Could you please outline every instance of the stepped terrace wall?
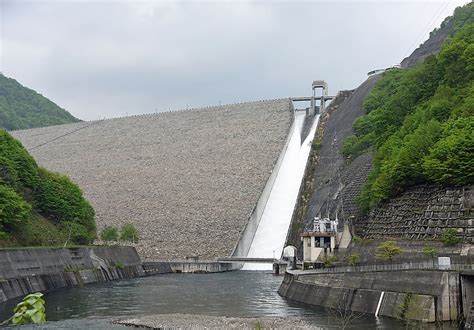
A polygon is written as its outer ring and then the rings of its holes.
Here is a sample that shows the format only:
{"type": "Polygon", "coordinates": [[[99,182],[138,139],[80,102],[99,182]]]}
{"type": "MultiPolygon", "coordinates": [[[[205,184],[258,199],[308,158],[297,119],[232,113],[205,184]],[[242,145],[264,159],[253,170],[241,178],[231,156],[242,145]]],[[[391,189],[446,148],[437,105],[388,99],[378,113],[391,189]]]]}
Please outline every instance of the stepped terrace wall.
{"type": "Polygon", "coordinates": [[[371,211],[368,216],[357,219],[357,225],[358,233],[367,238],[384,239],[392,238],[417,240],[422,239],[439,239],[446,228],[452,228],[456,229],[459,237],[466,243],[474,244],[474,186],[460,187],[447,187],[428,185],[423,185],[410,188],[398,196],[393,198],[371,211]]]}
{"type": "Polygon", "coordinates": [[[141,233],[141,239],[136,248],[143,259],[164,259],[197,256],[210,259],[230,255],[262,190],[283,147],[292,119],[292,105],[289,99],[245,103],[177,112],[172,112],[66,125],[12,132],[14,136],[20,140],[40,164],[51,170],[66,174],[79,184],[95,209],[99,230],[106,225],[135,224],[141,233]]]}

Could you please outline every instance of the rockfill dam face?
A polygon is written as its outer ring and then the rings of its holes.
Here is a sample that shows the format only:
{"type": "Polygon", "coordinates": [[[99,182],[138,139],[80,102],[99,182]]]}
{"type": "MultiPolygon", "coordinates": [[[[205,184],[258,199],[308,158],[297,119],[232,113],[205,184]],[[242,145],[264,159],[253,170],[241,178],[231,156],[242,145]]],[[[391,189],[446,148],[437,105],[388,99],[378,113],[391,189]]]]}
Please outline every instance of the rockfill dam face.
{"type": "Polygon", "coordinates": [[[31,153],[39,164],[49,169],[69,176],[80,185],[86,197],[94,205],[99,230],[107,225],[121,226],[126,223],[132,223],[139,229],[141,236],[137,249],[142,259],[171,259],[195,256],[202,258],[213,258],[230,256],[284,146],[293,120],[291,99],[267,100],[183,111],[154,114],[17,131],[11,132],[31,153]]]}

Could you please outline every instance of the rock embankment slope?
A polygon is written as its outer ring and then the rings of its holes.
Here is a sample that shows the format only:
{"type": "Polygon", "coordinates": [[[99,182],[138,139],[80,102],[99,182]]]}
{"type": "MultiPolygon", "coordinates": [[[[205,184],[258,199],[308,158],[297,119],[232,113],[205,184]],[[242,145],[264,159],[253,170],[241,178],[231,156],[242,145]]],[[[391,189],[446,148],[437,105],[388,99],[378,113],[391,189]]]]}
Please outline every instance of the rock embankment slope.
{"type": "Polygon", "coordinates": [[[107,225],[136,224],[141,234],[141,239],[137,247],[142,258],[149,259],[179,258],[195,255],[205,258],[229,256],[282,149],[292,121],[291,104],[289,99],[276,100],[245,103],[177,112],[164,113],[50,127],[12,132],[14,136],[20,140],[40,164],[51,170],[69,175],[82,189],[96,210],[99,229],[107,225]]]}
{"type": "Polygon", "coordinates": [[[342,182],[342,175],[341,171],[345,164],[345,160],[340,152],[345,139],[353,133],[352,124],[359,117],[365,114],[363,107],[363,102],[365,98],[370,92],[379,78],[379,74],[369,78],[362,84],[337,108],[328,111],[329,116],[325,126],[318,158],[318,163],[314,171],[314,188],[310,199],[308,209],[304,219],[307,224],[312,222],[314,217],[319,215],[326,216],[329,214],[333,219],[338,213],[344,212],[341,208],[341,190],[354,184],[352,181],[358,179],[359,169],[355,169],[347,182],[342,182]]]}

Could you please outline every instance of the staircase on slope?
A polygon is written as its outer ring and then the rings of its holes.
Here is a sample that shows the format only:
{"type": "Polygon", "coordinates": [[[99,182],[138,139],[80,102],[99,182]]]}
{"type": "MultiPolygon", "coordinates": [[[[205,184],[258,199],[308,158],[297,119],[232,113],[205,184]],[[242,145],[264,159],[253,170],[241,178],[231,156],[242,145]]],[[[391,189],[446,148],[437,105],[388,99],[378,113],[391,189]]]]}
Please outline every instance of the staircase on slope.
{"type": "Polygon", "coordinates": [[[474,301],[471,301],[471,304],[470,309],[467,316],[465,325],[465,329],[474,329],[474,301]]]}

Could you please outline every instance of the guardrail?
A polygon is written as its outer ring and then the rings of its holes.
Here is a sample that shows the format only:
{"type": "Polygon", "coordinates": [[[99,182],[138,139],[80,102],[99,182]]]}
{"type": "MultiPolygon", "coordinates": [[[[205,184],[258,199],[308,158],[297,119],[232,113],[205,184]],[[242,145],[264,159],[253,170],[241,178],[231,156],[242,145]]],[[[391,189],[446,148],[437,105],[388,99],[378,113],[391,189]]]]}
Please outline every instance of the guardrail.
{"type": "Polygon", "coordinates": [[[307,270],[292,271],[296,274],[303,275],[319,274],[330,273],[339,273],[362,272],[396,271],[417,270],[432,270],[455,271],[459,271],[474,270],[474,264],[470,263],[460,264],[439,264],[434,261],[428,261],[415,263],[410,262],[393,264],[378,264],[358,266],[350,266],[326,268],[307,270]]]}

